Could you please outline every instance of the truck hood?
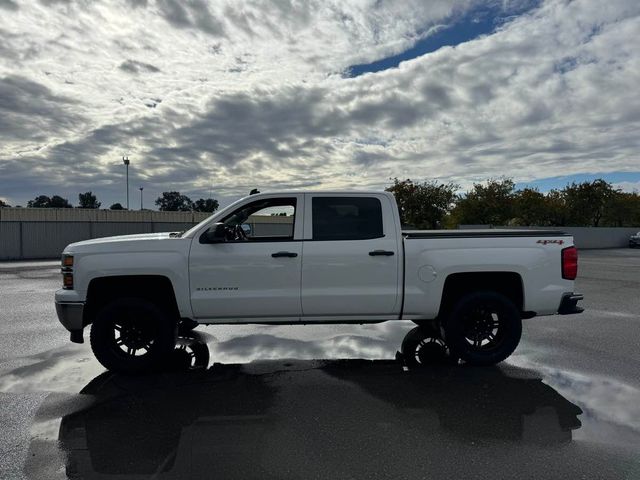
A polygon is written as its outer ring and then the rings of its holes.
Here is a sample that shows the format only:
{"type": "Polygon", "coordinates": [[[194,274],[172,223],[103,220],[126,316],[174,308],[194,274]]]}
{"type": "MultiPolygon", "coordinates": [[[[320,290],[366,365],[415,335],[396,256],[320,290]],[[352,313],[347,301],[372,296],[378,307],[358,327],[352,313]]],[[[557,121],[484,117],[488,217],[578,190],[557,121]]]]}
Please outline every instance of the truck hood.
{"type": "Polygon", "coordinates": [[[123,244],[132,245],[133,242],[156,241],[161,240],[172,241],[181,237],[176,236],[176,232],[163,232],[161,233],[137,234],[116,236],[97,238],[73,243],[67,246],[64,251],[67,252],[71,252],[80,250],[84,251],[96,249],[100,249],[100,247],[116,247],[117,244],[123,244]]]}

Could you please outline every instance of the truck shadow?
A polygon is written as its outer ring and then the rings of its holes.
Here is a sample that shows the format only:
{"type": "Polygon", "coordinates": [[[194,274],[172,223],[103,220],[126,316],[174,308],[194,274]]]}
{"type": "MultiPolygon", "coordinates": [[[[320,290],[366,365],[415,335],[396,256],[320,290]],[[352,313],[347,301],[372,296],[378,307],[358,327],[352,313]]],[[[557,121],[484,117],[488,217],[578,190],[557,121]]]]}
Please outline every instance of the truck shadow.
{"type": "MultiPolygon", "coordinates": [[[[489,448],[497,442],[520,450],[525,445],[549,446],[571,441],[571,431],[580,427],[580,409],[543,382],[535,372],[507,366],[488,368],[436,365],[408,370],[395,360],[293,360],[259,361],[244,365],[216,364],[207,368],[202,356],[209,354],[200,345],[176,357],[175,371],[146,376],[130,377],[105,372],[94,379],[79,392],[91,401],[61,419],[58,441],[65,459],[68,478],[96,478],[154,476],[165,478],[269,478],[322,476],[367,478],[384,466],[401,471],[401,463],[428,453],[438,458],[463,454],[462,446],[471,443],[489,448]]],[[[27,467],[27,473],[40,473],[27,467]]]]}

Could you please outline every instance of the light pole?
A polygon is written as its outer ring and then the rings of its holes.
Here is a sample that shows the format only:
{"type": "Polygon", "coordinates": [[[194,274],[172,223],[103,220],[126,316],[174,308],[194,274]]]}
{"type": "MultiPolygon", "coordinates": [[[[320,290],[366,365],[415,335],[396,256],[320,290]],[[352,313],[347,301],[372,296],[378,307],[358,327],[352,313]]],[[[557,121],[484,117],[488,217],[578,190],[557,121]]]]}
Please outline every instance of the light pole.
{"type": "Polygon", "coordinates": [[[143,187],[139,187],[140,193],[140,210],[143,210],[143,187]]]}
{"type": "Polygon", "coordinates": [[[128,156],[123,156],[123,162],[126,167],[126,197],[127,211],[129,208],[129,181],[128,170],[130,162],[128,158],[128,156]]]}

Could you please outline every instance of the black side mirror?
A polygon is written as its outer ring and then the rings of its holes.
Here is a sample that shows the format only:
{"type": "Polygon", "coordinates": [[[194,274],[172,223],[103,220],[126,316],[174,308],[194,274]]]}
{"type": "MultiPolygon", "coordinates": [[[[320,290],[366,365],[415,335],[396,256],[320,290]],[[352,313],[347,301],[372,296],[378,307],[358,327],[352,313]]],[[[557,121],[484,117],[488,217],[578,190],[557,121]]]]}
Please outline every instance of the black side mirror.
{"type": "Polygon", "coordinates": [[[222,223],[217,223],[211,227],[200,236],[200,243],[205,244],[222,243],[227,241],[227,237],[226,234],[227,230],[226,226],[222,223]]]}

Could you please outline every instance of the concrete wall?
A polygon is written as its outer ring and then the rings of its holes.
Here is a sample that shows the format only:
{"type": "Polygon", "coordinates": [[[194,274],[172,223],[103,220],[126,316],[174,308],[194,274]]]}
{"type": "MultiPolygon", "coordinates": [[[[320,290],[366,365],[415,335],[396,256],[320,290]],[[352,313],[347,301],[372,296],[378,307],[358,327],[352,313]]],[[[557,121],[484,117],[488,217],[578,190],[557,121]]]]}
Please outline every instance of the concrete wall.
{"type": "Polygon", "coordinates": [[[279,216],[267,216],[253,215],[248,218],[246,223],[250,225],[254,236],[281,236],[292,235],[293,229],[293,217],[279,216]]]}
{"type": "Polygon", "coordinates": [[[603,227],[507,227],[494,227],[497,228],[505,228],[555,230],[559,230],[573,235],[576,247],[584,249],[613,248],[628,247],[628,241],[630,236],[640,231],[640,227],[625,228],[603,227]]]}
{"type": "Polygon", "coordinates": [[[70,222],[157,222],[180,223],[198,223],[212,214],[197,212],[168,212],[145,210],[140,211],[87,209],[69,208],[0,208],[0,222],[11,221],[47,221],[70,222]]]}
{"type": "Polygon", "coordinates": [[[54,258],[59,257],[65,246],[71,243],[92,238],[120,235],[185,230],[209,217],[208,213],[190,212],[124,211],[81,209],[50,209],[0,208],[0,260],[54,258]]]}

